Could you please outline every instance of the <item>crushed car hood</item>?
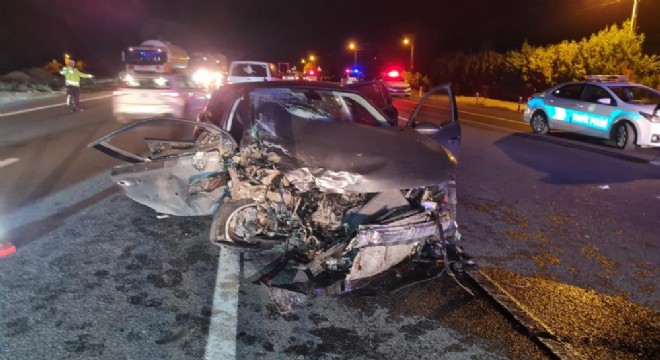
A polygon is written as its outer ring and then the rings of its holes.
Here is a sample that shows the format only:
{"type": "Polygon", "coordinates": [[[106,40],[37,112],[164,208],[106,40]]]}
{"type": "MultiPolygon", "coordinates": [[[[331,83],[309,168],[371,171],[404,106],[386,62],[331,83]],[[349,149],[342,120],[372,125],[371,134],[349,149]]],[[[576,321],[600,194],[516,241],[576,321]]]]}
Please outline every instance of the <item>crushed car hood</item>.
{"type": "Polygon", "coordinates": [[[313,186],[326,191],[341,192],[369,193],[400,189],[416,188],[445,182],[456,165],[456,159],[440,145],[411,128],[399,128],[377,127],[344,122],[334,122],[312,121],[300,119],[283,109],[271,108],[262,112],[255,122],[251,133],[259,139],[264,150],[278,154],[282,158],[279,167],[291,182],[304,191],[313,186]]]}

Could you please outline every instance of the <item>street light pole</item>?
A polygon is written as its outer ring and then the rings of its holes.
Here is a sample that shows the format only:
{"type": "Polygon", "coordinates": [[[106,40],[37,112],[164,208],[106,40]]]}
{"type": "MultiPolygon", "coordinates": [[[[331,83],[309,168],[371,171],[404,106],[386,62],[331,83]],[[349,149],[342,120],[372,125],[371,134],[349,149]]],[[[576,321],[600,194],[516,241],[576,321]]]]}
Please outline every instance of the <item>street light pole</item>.
{"type": "Polygon", "coordinates": [[[414,39],[406,37],[403,40],[403,44],[406,45],[410,45],[410,73],[412,73],[414,68],[414,39]]]}
{"type": "Polygon", "coordinates": [[[634,32],[637,18],[638,10],[638,5],[641,0],[634,0],[633,8],[631,18],[631,31],[634,32]]]}
{"type": "Polygon", "coordinates": [[[357,65],[357,54],[358,48],[355,42],[350,42],[349,45],[349,49],[354,51],[354,67],[358,66],[357,65]]]}

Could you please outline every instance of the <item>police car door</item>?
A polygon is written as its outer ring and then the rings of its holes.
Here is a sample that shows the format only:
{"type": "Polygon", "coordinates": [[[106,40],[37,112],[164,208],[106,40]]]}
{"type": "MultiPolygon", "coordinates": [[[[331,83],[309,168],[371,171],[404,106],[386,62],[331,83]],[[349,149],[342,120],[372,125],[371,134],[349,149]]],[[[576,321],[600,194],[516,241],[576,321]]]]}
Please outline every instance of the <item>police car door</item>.
{"type": "Polygon", "coordinates": [[[582,93],[581,100],[575,104],[577,108],[573,116],[572,123],[575,131],[582,134],[604,138],[609,138],[612,114],[616,109],[617,103],[611,94],[601,86],[590,84],[586,84],[582,93]]]}
{"type": "Polygon", "coordinates": [[[549,126],[552,130],[575,131],[575,128],[572,123],[573,114],[579,109],[577,105],[580,101],[581,95],[584,85],[580,83],[573,83],[569,84],[566,84],[557,88],[550,93],[545,100],[549,126]]]}

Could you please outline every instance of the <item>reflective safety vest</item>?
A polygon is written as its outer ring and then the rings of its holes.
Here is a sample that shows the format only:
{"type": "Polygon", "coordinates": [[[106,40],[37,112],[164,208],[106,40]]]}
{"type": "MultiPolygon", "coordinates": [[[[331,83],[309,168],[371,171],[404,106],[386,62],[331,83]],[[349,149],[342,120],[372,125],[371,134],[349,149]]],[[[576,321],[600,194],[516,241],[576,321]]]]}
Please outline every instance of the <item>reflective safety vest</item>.
{"type": "Polygon", "coordinates": [[[83,73],[76,68],[69,66],[65,66],[59,73],[65,77],[65,86],[71,86],[80,87],[80,78],[89,78],[93,77],[89,74],[83,73]]]}

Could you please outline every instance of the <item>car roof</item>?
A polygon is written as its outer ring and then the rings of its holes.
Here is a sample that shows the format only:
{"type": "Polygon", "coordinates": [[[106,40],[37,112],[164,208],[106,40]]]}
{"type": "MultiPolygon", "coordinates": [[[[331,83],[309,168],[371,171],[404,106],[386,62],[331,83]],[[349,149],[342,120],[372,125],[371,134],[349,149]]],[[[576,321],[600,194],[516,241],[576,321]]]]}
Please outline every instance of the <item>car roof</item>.
{"type": "Polygon", "coordinates": [[[612,86],[632,86],[645,87],[644,85],[630,82],[622,81],[576,81],[572,82],[568,82],[559,84],[554,87],[559,87],[564,85],[575,84],[587,85],[587,84],[591,85],[612,86]]]}
{"type": "Polygon", "coordinates": [[[270,64],[274,64],[275,63],[264,61],[254,61],[246,60],[244,61],[232,61],[230,65],[237,64],[262,64],[266,65],[270,64]]]}
{"type": "Polygon", "coordinates": [[[229,90],[227,91],[244,89],[248,91],[263,88],[282,88],[286,87],[303,88],[307,88],[323,90],[337,91],[356,92],[351,89],[343,87],[339,84],[330,82],[316,81],[293,80],[287,81],[269,81],[247,82],[228,84],[215,91],[220,91],[229,90]]]}

